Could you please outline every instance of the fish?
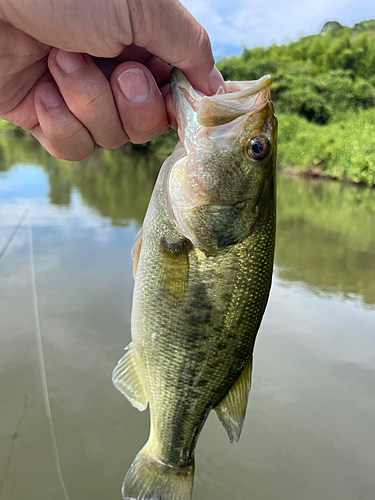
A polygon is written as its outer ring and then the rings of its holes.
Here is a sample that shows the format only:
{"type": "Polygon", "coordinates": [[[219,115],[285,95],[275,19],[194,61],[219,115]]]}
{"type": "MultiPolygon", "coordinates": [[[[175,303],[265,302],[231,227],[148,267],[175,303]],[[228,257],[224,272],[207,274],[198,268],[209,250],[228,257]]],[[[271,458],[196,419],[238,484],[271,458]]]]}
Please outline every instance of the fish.
{"type": "Polygon", "coordinates": [[[251,382],[252,358],[254,343],[268,300],[272,277],[275,240],[277,123],[270,95],[271,77],[267,75],[253,82],[226,82],[213,97],[197,93],[180,70],[174,69],[171,75],[171,93],[178,126],[179,141],[170,157],[162,165],[144,220],[133,249],[133,272],[135,279],[131,320],[132,340],[113,372],[112,380],[116,388],[141,412],[150,406],[150,434],[147,442],[135,458],[126,475],[122,488],[122,495],[125,500],[189,500],[192,494],[194,471],[194,450],[201,430],[211,410],[215,410],[231,441],[238,442],[244,422],[251,382]]]}

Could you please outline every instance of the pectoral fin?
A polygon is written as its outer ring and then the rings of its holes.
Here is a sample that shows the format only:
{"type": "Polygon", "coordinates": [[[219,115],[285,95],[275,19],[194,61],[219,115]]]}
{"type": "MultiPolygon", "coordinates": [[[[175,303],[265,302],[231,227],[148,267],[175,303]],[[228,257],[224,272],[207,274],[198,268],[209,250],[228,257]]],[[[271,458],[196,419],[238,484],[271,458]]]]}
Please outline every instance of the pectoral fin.
{"type": "Polygon", "coordinates": [[[134,245],[131,253],[133,261],[133,277],[135,278],[137,271],[139,259],[140,254],[142,245],[142,238],[143,228],[141,228],[136,237],[134,245]]]}
{"type": "Polygon", "coordinates": [[[238,442],[242,429],[243,424],[245,417],[251,382],[252,360],[250,360],[235,383],[224,398],[215,408],[217,414],[220,421],[226,430],[231,442],[238,442]]]}
{"type": "Polygon", "coordinates": [[[125,354],[119,361],[112,374],[112,381],[114,385],[131,403],[135,407],[139,410],[142,411],[146,409],[148,401],[142,383],[134,355],[132,343],[130,343],[125,349],[125,354]]]}
{"type": "Polygon", "coordinates": [[[185,299],[185,295],[188,284],[189,274],[189,253],[192,247],[191,242],[180,235],[176,235],[175,240],[162,240],[161,244],[159,274],[160,285],[164,292],[168,294],[171,300],[178,302],[185,299]]]}

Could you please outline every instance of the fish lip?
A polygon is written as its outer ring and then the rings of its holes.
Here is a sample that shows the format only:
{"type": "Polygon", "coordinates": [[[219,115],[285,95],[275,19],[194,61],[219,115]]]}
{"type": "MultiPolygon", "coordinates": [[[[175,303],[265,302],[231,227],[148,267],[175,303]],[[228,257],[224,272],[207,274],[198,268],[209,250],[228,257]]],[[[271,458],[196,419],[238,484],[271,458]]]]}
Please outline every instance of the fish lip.
{"type": "Polygon", "coordinates": [[[235,82],[229,81],[225,83],[228,91],[230,92],[215,94],[211,96],[199,95],[195,90],[187,79],[182,71],[177,68],[173,68],[170,78],[171,89],[173,98],[179,88],[180,89],[185,90],[193,100],[198,100],[204,98],[208,98],[213,101],[230,101],[252,96],[264,89],[271,86],[272,82],[272,78],[270,74],[267,74],[257,80],[245,82],[235,82]],[[237,83],[241,83],[244,87],[242,90],[234,91],[230,89],[235,87],[237,83]]]}
{"type": "Polygon", "coordinates": [[[175,67],[172,71],[170,78],[170,85],[172,97],[172,101],[178,127],[177,130],[179,137],[185,149],[189,149],[189,143],[190,141],[186,140],[189,136],[192,140],[195,135],[199,125],[197,119],[197,106],[200,98],[183,73],[175,67]]]}
{"type": "Polygon", "coordinates": [[[272,78],[270,74],[267,74],[257,80],[240,82],[235,82],[229,81],[225,82],[227,92],[210,96],[209,97],[211,101],[228,101],[242,99],[247,97],[248,98],[258,93],[262,90],[271,86],[272,82],[272,78]],[[241,90],[230,90],[237,86],[241,86],[245,87],[241,90]]]}
{"type": "Polygon", "coordinates": [[[174,68],[171,74],[171,91],[173,104],[178,126],[178,133],[183,144],[188,147],[187,137],[197,133],[200,127],[209,128],[230,123],[241,116],[249,116],[262,109],[270,100],[270,88],[272,81],[271,75],[266,75],[257,80],[245,82],[226,82],[226,92],[221,88],[218,93],[212,96],[201,95],[195,90],[180,69],[174,68]]]}
{"type": "Polygon", "coordinates": [[[195,90],[187,79],[182,71],[177,68],[173,68],[170,77],[170,83],[172,95],[172,98],[175,99],[179,89],[183,89],[187,91],[190,96],[194,99],[198,99],[199,97],[195,90]]]}

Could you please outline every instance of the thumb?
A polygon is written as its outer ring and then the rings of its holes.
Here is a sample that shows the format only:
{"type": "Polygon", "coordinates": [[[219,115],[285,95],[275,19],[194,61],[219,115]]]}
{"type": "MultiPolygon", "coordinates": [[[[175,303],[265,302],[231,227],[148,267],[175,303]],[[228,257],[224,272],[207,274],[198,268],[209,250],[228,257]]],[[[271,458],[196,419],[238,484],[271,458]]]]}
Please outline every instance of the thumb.
{"type": "Polygon", "coordinates": [[[219,72],[214,65],[214,59],[208,34],[205,30],[178,0],[128,0],[130,21],[133,33],[133,43],[146,49],[167,63],[182,70],[193,86],[204,93],[211,95],[223,84],[223,79],[219,72]]]}

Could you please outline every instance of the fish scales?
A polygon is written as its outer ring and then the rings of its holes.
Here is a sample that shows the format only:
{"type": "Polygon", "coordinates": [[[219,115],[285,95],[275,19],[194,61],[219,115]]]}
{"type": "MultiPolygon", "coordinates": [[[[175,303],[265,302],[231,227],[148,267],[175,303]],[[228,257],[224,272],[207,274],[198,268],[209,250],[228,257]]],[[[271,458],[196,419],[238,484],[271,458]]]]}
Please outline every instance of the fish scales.
{"type": "MultiPolygon", "coordinates": [[[[150,405],[151,428],[148,442],[137,456],[124,481],[123,494],[124,499],[151,500],[188,500],[191,496],[194,466],[194,450],[200,431],[211,409],[216,410],[231,439],[238,440],[245,414],[250,380],[252,353],[256,336],[267,302],[271,283],[275,237],[275,192],[274,179],[276,144],[276,121],[267,92],[270,82],[258,91],[265,93],[263,108],[256,109],[256,100],[249,118],[245,112],[231,120],[240,122],[239,132],[231,139],[229,155],[225,150],[228,144],[205,142],[194,165],[193,173],[178,171],[179,163],[186,161],[183,150],[179,146],[161,169],[145,219],[138,251],[131,326],[132,330],[131,364],[124,365],[122,374],[135,372],[141,387],[138,398],[150,405]],[[243,142],[249,137],[256,137],[255,157],[263,144],[269,148],[261,167],[265,173],[257,172],[258,164],[244,164],[243,142]],[[222,174],[204,163],[207,156],[211,162],[224,163],[222,174]],[[181,184],[190,176],[190,185],[181,194],[181,184]],[[177,176],[176,190],[173,192],[173,175],[177,176]],[[199,168],[205,173],[199,176],[199,168]]],[[[174,102],[179,126],[183,127],[184,119],[191,111],[183,101],[180,107],[174,102]]],[[[131,390],[119,376],[114,375],[114,383],[128,398],[131,390]]],[[[193,109],[196,128],[194,134],[202,133],[202,126],[198,123],[199,110],[193,109]]],[[[181,135],[189,159],[189,139],[181,135]]]]}
{"type": "MultiPolygon", "coordinates": [[[[169,295],[165,290],[163,281],[158,272],[160,232],[160,218],[157,228],[148,228],[147,244],[151,247],[144,252],[145,260],[139,260],[140,284],[144,279],[153,284],[152,303],[145,301],[137,307],[134,324],[139,316],[145,318],[146,329],[134,327],[133,340],[141,346],[137,351],[140,366],[147,366],[149,385],[146,391],[152,409],[157,402],[158,412],[152,410],[152,418],[161,448],[156,453],[162,462],[172,465],[186,465],[192,456],[196,437],[203,423],[208,408],[216,406],[234,383],[237,373],[249,359],[252,347],[266,300],[265,291],[269,286],[269,280],[262,280],[262,274],[270,275],[269,260],[258,256],[272,251],[274,234],[273,223],[269,223],[259,235],[252,235],[250,246],[246,240],[241,245],[229,246],[225,252],[209,257],[199,250],[191,251],[189,257],[189,281],[186,293],[187,301],[183,304],[177,304],[170,310],[169,295]],[[167,383],[168,389],[161,390],[161,379],[167,383]],[[202,275],[211,277],[206,283],[202,283],[202,275]],[[221,290],[232,290],[231,297],[221,290]],[[156,349],[157,360],[150,359],[156,349]],[[258,255],[253,266],[252,254],[258,255]],[[237,359],[237,364],[233,364],[233,357],[237,359]],[[155,350],[155,342],[159,343],[155,350]]],[[[160,193],[155,202],[160,204],[159,210],[164,210],[160,193]]],[[[165,212],[166,222],[170,221],[165,212]]]]}

